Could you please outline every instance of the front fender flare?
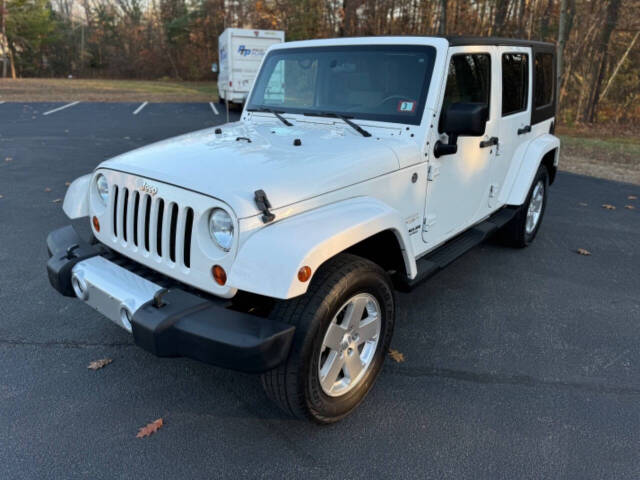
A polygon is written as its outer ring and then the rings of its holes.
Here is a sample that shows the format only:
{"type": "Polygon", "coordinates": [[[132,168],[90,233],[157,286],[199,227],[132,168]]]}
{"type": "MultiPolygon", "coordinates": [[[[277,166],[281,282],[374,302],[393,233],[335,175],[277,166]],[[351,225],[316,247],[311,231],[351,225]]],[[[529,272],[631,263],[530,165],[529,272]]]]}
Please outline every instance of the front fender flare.
{"type": "Polygon", "coordinates": [[[411,278],[415,277],[417,271],[411,243],[402,217],[398,211],[372,197],[357,197],[312,210],[263,227],[242,244],[228,277],[228,285],[241,290],[281,299],[291,298],[305,293],[310,282],[300,282],[297,278],[298,269],[309,265],[313,274],[328,259],[361,241],[383,231],[390,230],[395,234],[403,254],[406,271],[411,278]]]}
{"type": "Polygon", "coordinates": [[[518,206],[523,204],[529,191],[534,177],[545,154],[555,149],[554,165],[557,165],[560,141],[556,136],[549,134],[544,134],[530,142],[525,151],[511,188],[507,196],[505,203],[508,205],[518,206]]]}
{"type": "Polygon", "coordinates": [[[92,174],[88,174],[75,179],[68,188],[64,198],[63,206],[63,210],[70,219],[75,219],[88,216],[89,214],[89,188],[92,174]]]}

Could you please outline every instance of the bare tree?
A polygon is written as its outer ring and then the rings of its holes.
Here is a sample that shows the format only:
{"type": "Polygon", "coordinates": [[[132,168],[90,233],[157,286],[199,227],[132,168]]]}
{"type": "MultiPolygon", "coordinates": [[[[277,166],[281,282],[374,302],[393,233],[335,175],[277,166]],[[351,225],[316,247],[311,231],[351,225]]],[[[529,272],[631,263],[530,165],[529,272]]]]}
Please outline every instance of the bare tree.
{"type": "Polygon", "coordinates": [[[609,41],[617,21],[621,4],[621,0],[610,0],[606,10],[605,23],[599,39],[598,46],[600,51],[599,59],[597,65],[594,88],[592,89],[588,105],[583,118],[585,121],[592,122],[594,121],[596,111],[600,95],[600,90],[605,74],[605,69],[608,56],[609,41]]]}
{"type": "MultiPolygon", "coordinates": [[[[566,43],[567,31],[567,0],[561,0],[560,5],[560,10],[558,30],[557,59],[557,86],[561,85],[564,66],[564,52],[566,43]]],[[[556,89],[556,101],[559,101],[558,89],[556,89]]]]}
{"type": "Polygon", "coordinates": [[[441,0],[440,4],[440,15],[438,33],[440,35],[444,35],[446,34],[447,24],[447,0],[441,0]]]}

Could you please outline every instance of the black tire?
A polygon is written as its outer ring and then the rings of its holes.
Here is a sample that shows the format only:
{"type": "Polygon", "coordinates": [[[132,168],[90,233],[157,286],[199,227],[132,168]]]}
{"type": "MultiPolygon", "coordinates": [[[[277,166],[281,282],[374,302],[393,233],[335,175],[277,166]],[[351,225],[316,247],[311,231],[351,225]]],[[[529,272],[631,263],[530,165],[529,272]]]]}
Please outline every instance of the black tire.
{"type": "Polygon", "coordinates": [[[507,244],[513,247],[522,248],[527,246],[532,243],[536,236],[542,223],[547,202],[547,192],[549,184],[549,176],[546,166],[541,164],[532,183],[524,204],[520,208],[514,218],[503,227],[500,233],[501,239],[507,244]],[[540,213],[534,228],[530,231],[527,230],[527,216],[533,197],[533,193],[540,181],[543,188],[542,201],[542,205],[540,213]]]}
{"type": "Polygon", "coordinates": [[[288,360],[275,369],[262,374],[262,383],[268,397],[287,413],[302,419],[310,419],[318,423],[331,423],[341,420],[357,407],[372,387],[381,369],[391,341],[395,319],[395,300],[390,278],[379,266],[365,259],[349,254],[341,254],[327,262],[315,273],[306,295],[278,303],[271,314],[272,318],[295,325],[296,331],[288,360]],[[348,300],[361,293],[366,293],[375,297],[381,312],[381,325],[376,347],[367,370],[351,390],[338,397],[326,395],[320,382],[319,368],[321,349],[325,334],[334,317],[348,300]]]}

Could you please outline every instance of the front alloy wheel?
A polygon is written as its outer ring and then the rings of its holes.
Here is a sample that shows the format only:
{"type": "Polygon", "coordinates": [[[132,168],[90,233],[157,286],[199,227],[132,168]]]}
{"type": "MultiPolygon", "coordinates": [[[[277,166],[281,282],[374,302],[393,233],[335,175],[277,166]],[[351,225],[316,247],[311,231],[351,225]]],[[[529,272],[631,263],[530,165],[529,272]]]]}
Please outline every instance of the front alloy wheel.
{"type": "Polygon", "coordinates": [[[266,394],[285,411],[300,418],[307,418],[320,423],[332,423],[343,418],[356,408],[372,387],[382,367],[392,337],[395,315],[393,290],[388,274],[372,261],[349,254],[341,254],[326,262],[316,273],[305,295],[277,303],[271,315],[272,318],[295,325],[296,329],[290,353],[286,362],[261,376],[266,394]]]}
{"type": "Polygon", "coordinates": [[[377,300],[372,294],[362,293],[351,298],[342,306],[329,325],[323,340],[318,363],[318,372],[320,383],[325,394],[334,397],[343,395],[355,388],[366,374],[372,363],[377,346],[380,334],[382,314],[377,300]]]}

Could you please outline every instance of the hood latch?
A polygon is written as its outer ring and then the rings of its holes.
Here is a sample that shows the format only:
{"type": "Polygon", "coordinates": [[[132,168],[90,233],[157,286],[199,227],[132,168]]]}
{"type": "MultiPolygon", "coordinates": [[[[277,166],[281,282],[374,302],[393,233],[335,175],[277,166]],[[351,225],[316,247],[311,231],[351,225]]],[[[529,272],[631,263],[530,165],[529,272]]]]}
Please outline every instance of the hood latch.
{"type": "Polygon", "coordinates": [[[261,218],[264,224],[269,223],[275,219],[275,215],[268,210],[273,207],[272,206],[269,201],[266,194],[263,190],[256,190],[254,193],[254,200],[257,207],[263,214],[261,218]]]}

